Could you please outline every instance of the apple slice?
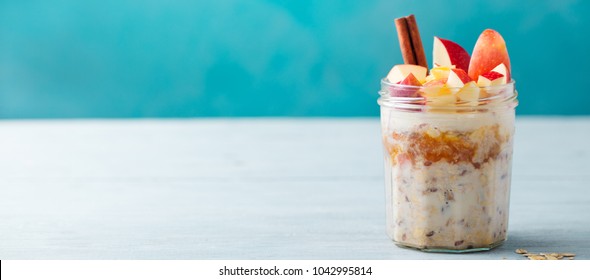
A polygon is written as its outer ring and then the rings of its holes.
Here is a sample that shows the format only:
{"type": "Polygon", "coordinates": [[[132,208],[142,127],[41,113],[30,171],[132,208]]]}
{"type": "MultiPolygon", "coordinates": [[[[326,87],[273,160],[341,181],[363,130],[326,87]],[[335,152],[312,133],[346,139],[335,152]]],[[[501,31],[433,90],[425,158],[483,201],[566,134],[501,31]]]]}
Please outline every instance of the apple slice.
{"type": "Polygon", "coordinates": [[[490,71],[490,72],[480,75],[477,81],[478,86],[482,87],[486,87],[499,85],[506,84],[506,76],[498,72],[494,71],[490,71]]]}
{"type": "Polygon", "coordinates": [[[418,81],[425,81],[426,75],[428,69],[425,67],[417,65],[405,64],[400,65],[395,65],[391,70],[387,76],[388,81],[391,83],[398,83],[405,79],[411,72],[414,76],[418,81]]]}
{"type": "Polygon", "coordinates": [[[391,95],[397,97],[417,97],[418,95],[419,87],[423,85],[422,84],[414,75],[415,74],[410,73],[406,78],[398,83],[400,85],[410,86],[408,87],[396,86],[392,86],[391,89],[391,95]]]}
{"type": "Polygon", "coordinates": [[[467,71],[469,66],[470,57],[466,50],[458,44],[449,40],[443,39],[438,37],[434,37],[433,52],[433,59],[434,67],[447,66],[451,66],[453,65],[460,69],[467,71]]]}
{"type": "Polygon", "coordinates": [[[451,69],[448,76],[446,84],[450,87],[458,88],[462,87],[467,83],[473,80],[471,80],[471,79],[466,72],[462,69],[451,69]]]}
{"type": "Polygon", "coordinates": [[[506,80],[510,82],[510,61],[505,41],[497,31],[491,29],[487,29],[482,32],[477,41],[474,48],[470,62],[468,72],[469,76],[474,80],[477,80],[480,75],[493,71],[495,67],[502,63],[506,66],[506,80]]]}

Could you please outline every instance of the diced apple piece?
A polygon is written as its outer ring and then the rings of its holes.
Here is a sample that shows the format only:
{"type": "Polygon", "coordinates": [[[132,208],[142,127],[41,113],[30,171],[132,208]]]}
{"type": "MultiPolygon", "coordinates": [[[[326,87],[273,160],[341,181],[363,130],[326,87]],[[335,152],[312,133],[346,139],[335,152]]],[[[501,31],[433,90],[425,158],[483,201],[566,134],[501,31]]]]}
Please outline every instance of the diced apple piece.
{"type": "Polygon", "coordinates": [[[491,70],[493,71],[501,74],[505,77],[504,81],[505,80],[504,84],[510,81],[510,80],[507,79],[509,75],[509,71],[505,64],[503,63],[500,64],[496,66],[496,67],[491,70]]]}
{"type": "Polygon", "coordinates": [[[448,76],[446,84],[447,86],[452,87],[459,88],[465,86],[463,85],[469,82],[472,81],[466,72],[462,69],[451,69],[448,76]]]}
{"type": "Polygon", "coordinates": [[[428,98],[430,96],[440,95],[444,91],[448,91],[448,89],[445,85],[446,81],[440,80],[431,80],[433,81],[426,82],[423,86],[422,93],[423,91],[423,96],[428,98]]]}
{"type": "Polygon", "coordinates": [[[478,84],[483,87],[489,87],[482,90],[481,96],[489,97],[500,94],[504,89],[502,88],[495,88],[494,86],[506,84],[508,82],[507,78],[505,74],[507,70],[504,64],[500,64],[491,71],[487,73],[480,75],[478,80],[478,84]]]}
{"type": "Polygon", "coordinates": [[[502,63],[505,65],[506,69],[506,74],[505,74],[507,81],[510,81],[510,61],[505,41],[497,31],[490,29],[485,29],[479,37],[475,45],[470,62],[468,72],[469,76],[474,80],[477,80],[480,75],[493,71],[495,67],[502,63]]]}
{"type": "Polygon", "coordinates": [[[424,84],[425,89],[435,88],[437,87],[441,87],[445,85],[446,81],[446,79],[435,79],[437,80],[432,80],[425,83],[424,84]]]}
{"type": "Polygon", "coordinates": [[[419,86],[422,86],[422,83],[415,77],[413,73],[410,73],[406,78],[399,82],[400,85],[419,86]]]}
{"type": "Polygon", "coordinates": [[[493,71],[480,75],[477,82],[478,86],[482,87],[486,87],[499,85],[506,84],[506,79],[505,75],[502,74],[495,71],[493,71]]]}
{"type": "Polygon", "coordinates": [[[470,106],[476,106],[478,105],[478,101],[480,97],[480,89],[477,84],[473,81],[466,83],[456,94],[459,101],[461,105],[470,106]]]}
{"type": "Polygon", "coordinates": [[[418,95],[419,87],[423,85],[421,84],[411,72],[406,78],[398,83],[400,85],[404,85],[402,86],[392,86],[392,90],[391,95],[397,97],[417,97],[418,95]],[[409,86],[407,87],[402,87],[404,86],[409,86]]]}
{"type": "Polygon", "coordinates": [[[432,95],[427,97],[427,102],[432,105],[439,106],[443,106],[454,105],[456,101],[456,96],[449,92],[448,94],[444,94],[432,95]]]}
{"type": "Polygon", "coordinates": [[[409,74],[413,74],[416,79],[420,81],[424,81],[426,76],[427,70],[429,70],[425,67],[417,65],[405,64],[395,65],[391,70],[387,76],[388,81],[391,83],[398,83],[405,79],[409,74]]]}
{"type": "Polygon", "coordinates": [[[426,83],[436,80],[436,78],[431,72],[430,74],[426,76],[425,80],[425,84],[426,83]]]}
{"type": "Polygon", "coordinates": [[[455,69],[455,67],[453,66],[443,66],[439,67],[435,67],[431,69],[431,73],[435,78],[436,79],[447,79],[448,76],[451,69],[455,69]]]}
{"type": "Polygon", "coordinates": [[[455,66],[460,69],[467,71],[469,66],[470,57],[466,50],[458,44],[449,40],[443,39],[438,37],[434,37],[433,52],[433,59],[434,67],[447,66],[455,66]]]}
{"type": "Polygon", "coordinates": [[[445,84],[444,80],[434,80],[424,84],[423,90],[423,95],[427,100],[428,103],[439,106],[444,105],[454,104],[456,101],[456,97],[451,91],[445,84]]]}

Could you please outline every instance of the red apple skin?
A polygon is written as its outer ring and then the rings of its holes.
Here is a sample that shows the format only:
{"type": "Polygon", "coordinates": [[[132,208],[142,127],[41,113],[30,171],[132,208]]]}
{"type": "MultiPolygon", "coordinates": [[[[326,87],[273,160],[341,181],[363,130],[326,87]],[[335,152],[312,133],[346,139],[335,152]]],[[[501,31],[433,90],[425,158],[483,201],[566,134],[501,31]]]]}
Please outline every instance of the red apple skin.
{"type": "Polygon", "coordinates": [[[415,76],[411,73],[406,77],[406,78],[398,83],[397,84],[405,86],[410,86],[408,87],[401,87],[403,86],[397,87],[392,87],[392,91],[391,95],[395,97],[417,97],[419,88],[418,87],[422,86],[422,85],[415,76]]]}
{"type": "Polygon", "coordinates": [[[465,70],[463,71],[467,71],[470,63],[470,57],[468,52],[462,47],[458,44],[452,41],[438,37],[434,37],[440,40],[445,47],[448,53],[452,64],[457,68],[465,70]]]}
{"type": "Polygon", "coordinates": [[[405,78],[405,79],[398,83],[401,85],[419,86],[421,86],[422,85],[415,76],[411,73],[405,78]]]}
{"type": "Polygon", "coordinates": [[[461,69],[451,69],[461,80],[464,84],[468,83],[469,82],[473,80],[469,77],[469,76],[465,70],[461,69]]]}
{"type": "Polygon", "coordinates": [[[495,71],[490,71],[490,72],[480,75],[486,78],[491,81],[493,81],[500,78],[504,77],[504,75],[495,71]]]}
{"type": "Polygon", "coordinates": [[[507,81],[509,82],[511,78],[510,75],[510,61],[505,41],[497,31],[490,29],[486,29],[480,35],[475,45],[469,65],[468,73],[472,80],[476,80],[479,76],[492,70],[501,63],[505,63],[507,70],[507,81]]]}

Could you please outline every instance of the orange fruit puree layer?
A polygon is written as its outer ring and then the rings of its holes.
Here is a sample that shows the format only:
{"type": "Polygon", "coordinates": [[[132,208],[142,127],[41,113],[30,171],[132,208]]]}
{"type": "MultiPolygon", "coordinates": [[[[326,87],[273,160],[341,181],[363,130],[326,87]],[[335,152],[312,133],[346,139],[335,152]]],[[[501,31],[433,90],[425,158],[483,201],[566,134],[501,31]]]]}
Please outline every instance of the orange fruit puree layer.
{"type": "Polygon", "coordinates": [[[500,147],[505,140],[500,134],[498,125],[485,126],[473,131],[439,131],[430,127],[424,126],[414,131],[404,133],[392,132],[391,137],[392,141],[387,141],[387,136],[383,141],[394,165],[409,161],[413,164],[421,163],[427,166],[435,162],[444,161],[455,164],[460,162],[471,163],[478,169],[480,164],[488,161],[496,157],[501,151],[500,147]]]}

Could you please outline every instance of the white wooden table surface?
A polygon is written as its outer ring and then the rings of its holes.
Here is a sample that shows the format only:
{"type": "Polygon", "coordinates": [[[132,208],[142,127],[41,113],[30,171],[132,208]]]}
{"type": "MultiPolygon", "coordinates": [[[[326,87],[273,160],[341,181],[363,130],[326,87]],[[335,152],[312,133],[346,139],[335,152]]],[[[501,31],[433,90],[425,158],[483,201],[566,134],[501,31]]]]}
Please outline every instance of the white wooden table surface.
{"type": "Polygon", "coordinates": [[[0,259],[505,259],[525,259],[513,253],[517,247],[536,252],[575,252],[579,259],[590,259],[590,118],[518,118],[517,123],[510,216],[509,239],[503,246],[489,252],[465,254],[425,253],[396,247],[385,235],[383,164],[378,119],[226,119],[170,120],[0,121],[0,259]]]}

